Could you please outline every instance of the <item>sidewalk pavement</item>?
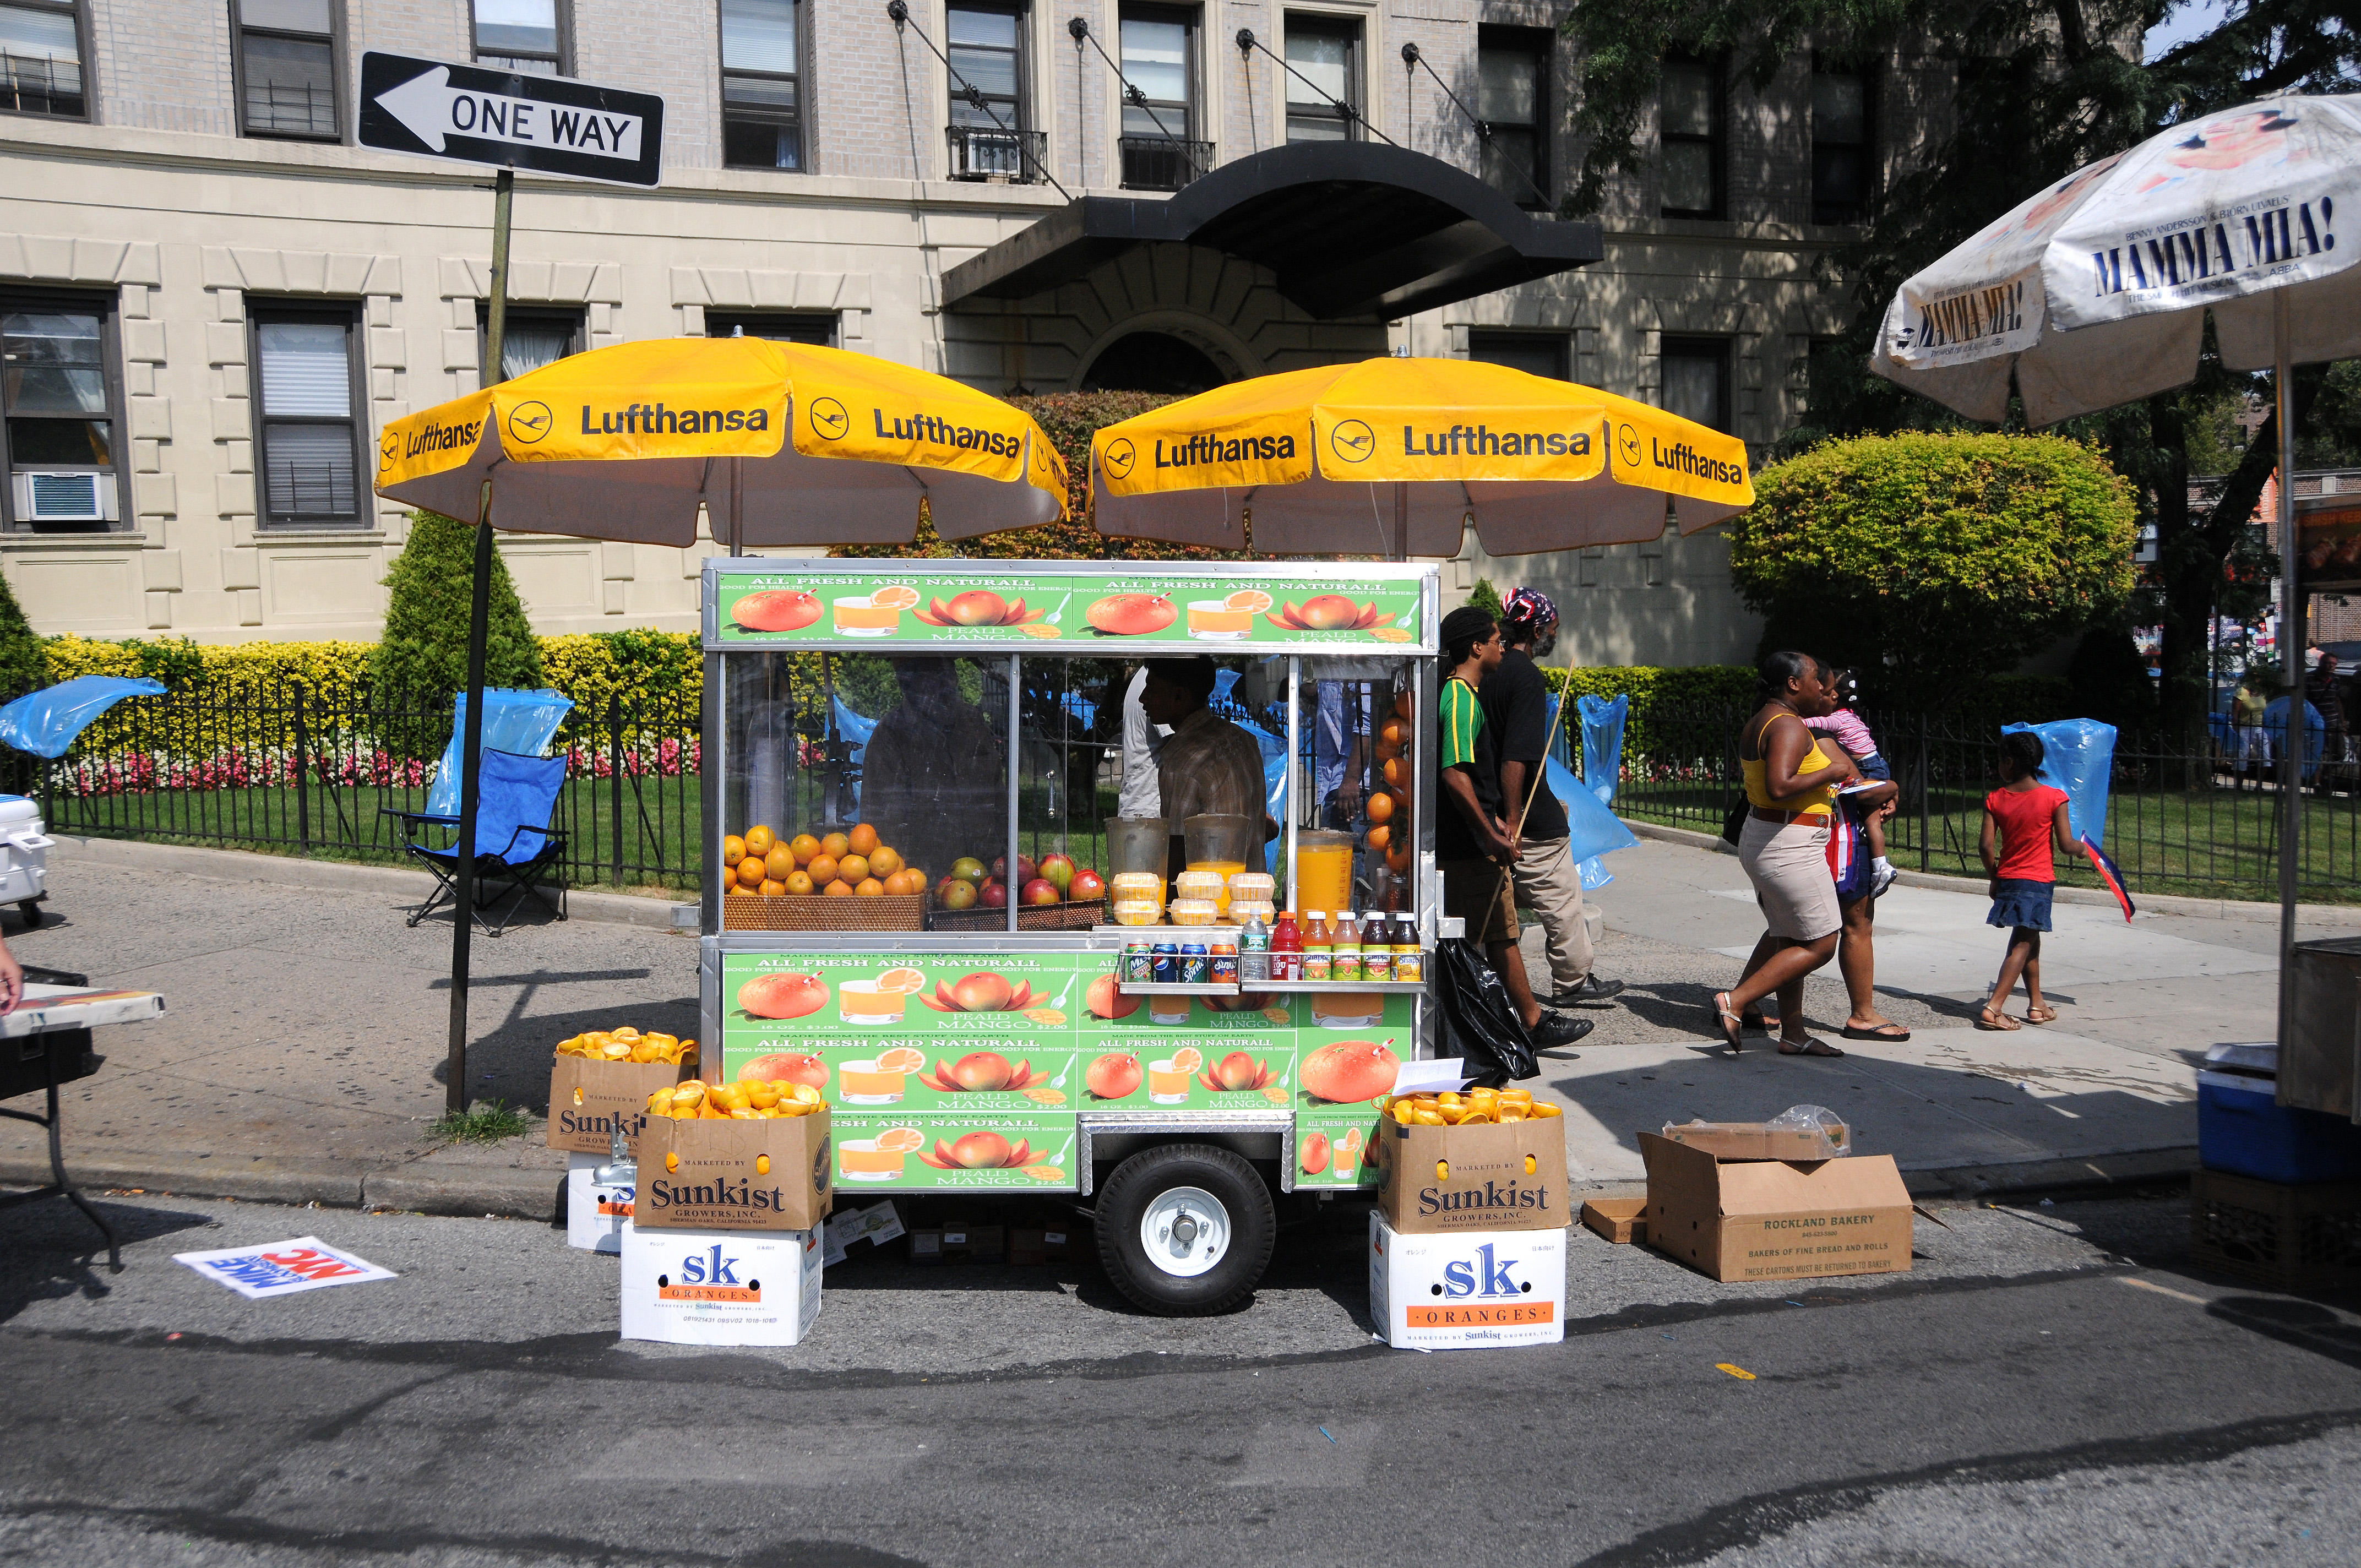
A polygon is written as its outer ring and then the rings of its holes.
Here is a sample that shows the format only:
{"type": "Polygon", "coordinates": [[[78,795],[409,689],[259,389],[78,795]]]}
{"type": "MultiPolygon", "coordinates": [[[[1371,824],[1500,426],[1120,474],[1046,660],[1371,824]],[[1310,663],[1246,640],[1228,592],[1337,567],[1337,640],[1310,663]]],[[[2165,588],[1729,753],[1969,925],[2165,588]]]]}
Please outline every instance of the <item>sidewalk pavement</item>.
{"type": "MultiPolygon", "coordinates": [[[[1967,1027],[2002,945],[1975,895],[1904,889],[1882,900],[1881,1003],[1915,1035],[1905,1046],[1856,1046],[1843,1061],[1781,1058],[1763,1041],[1733,1062],[1710,1038],[1709,995],[1730,982],[1761,927],[1734,859],[1653,841],[1610,858],[1599,970],[1631,986],[1576,1051],[1547,1054],[1540,1084],[1568,1106],[1570,1154],[1586,1181],[1609,1188],[1641,1179],[1633,1132],[1675,1119],[1760,1119],[1800,1102],[1830,1105],[1854,1124],[1861,1151],[1895,1153],[1920,1190],[1962,1192],[2146,1178],[2194,1163],[2193,1063],[2213,1040],[2268,1037],[2275,1011],[2275,926],[2172,914],[2125,925],[2104,909],[2062,905],[2046,964],[2060,1022],[2008,1035],[1967,1027]]],[[[29,933],[7,912],[8,940],[23,960],[165,993],[164,1017],[97,1033],[104,1068],[64,1094],[68,1168],[86,1185],[291,1202],[545,1218],[553,1212],[566,1159],[531,1135],[488,1147],[438,1145],[428,1130],[442,1110],[450,936],[447,919],[407,928],[408,885],[313,863],[297,878],[252,856],[115,846],[53,861],[48,920],[29,933]]],[[[542,1113],[554,1041],[595,1025],[696,1034],[695,941],[663,929],[652,900],[644,926],[594,919],[521,926],[474,945],[471,1091],[542,1113]]],[[[0,1183],[46,1180],[46,1154],[37,1128],[0,1123],[0,1183]]],[[[1846,1010],[1832,965],[1807,991],[1813,1026],[1832,1036],[1846,1010]]]]}

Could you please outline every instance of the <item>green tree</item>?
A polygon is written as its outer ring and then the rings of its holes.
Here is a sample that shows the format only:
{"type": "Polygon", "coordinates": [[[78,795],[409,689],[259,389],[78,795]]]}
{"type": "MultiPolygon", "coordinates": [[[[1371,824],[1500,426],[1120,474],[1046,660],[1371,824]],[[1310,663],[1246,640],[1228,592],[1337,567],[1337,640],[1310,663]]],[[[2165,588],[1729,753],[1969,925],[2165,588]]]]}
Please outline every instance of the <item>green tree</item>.
{"type": "MultiPolygon", "coordinates": [[[[1809,49],[1824,60],[1864,65],[1899,57],[1957,83],[1929,118],[1940,130],[1886,186],[1861,237],[1829,257],[1829,280],[1851,294],[1856,309],[1850,331],[1811,356],[1806,426],[1782,446],[1791,452],[1830,435],[1962,426],[1948,411],[1869,374],[1868,356],[1883,308],[1902,281],[2043,187],[2187,118],[2277,92],[2350,93],[2361,61],[2361,31],[2339,0],[2229,0],[2216,26],[2151,60],[2139,58],[2144,33],[2196,0],[1986,0],[1966,6],[1925,0],[1576,0],[1564,27],[1582,50],[1576,129],[1589,144],[1568,209],[1596,212],[1612,176],[1638,168],[1662,58],[1675,49],[1726,56],[1735,86],[1760,93],[1792,57],[1809,49]]],[[[2061,433],[2098,443],[2142,491],[2142,513],[2159,532],[2153,609],[2163,628],[2164,722],[2191,735],[2204,723],[2208,620],[2276,457],[2276,415],[2246,447],[2211,504],[2190,505],[2187,479],[2213,447],[2204,418],[2224,397],[2268,393],[2268,378],[2224,371],[2209,334],[2200,373],[2191,387],[2062,426],[2061,433]]],[[[2299,434],[2319,451],[2361,449],[2361,398],[2326,406],[2331,430],[2312,411],[2324,377],[2313,367],[2297,374],[2299,434]]]]}
{"type": "MultiPolygon", "coordinates": [[[[471,525],[433,512],[413,512],[409,538],[383,585],[390,590],[384,632],[370,660],[371,681],[379,690],[413,694],[441,703],[467,687],[475,533],[471,525]]],[[[492,556],[485,680],[489,687],[535,687],[543,682],[540,651],[497,544],[492,556]]]]}
{"type": "Polygon", "coordinates": [[[2137,510],[2132,488],[2093,449],[2058,437],[1911,433],[1831,442],[1762,471],[1756,477],[1757,504],[1731,525],[1731,573],[1746,602],[1767,617],[1766,639],[1883,676],[1873,683],[1890,698],[1937,707],[1956,701],[1977,675],[2007,670],[2026,654],[2119,609],[2131,587],[2137,510]]]}
{"type": "Polygon", "coordinates": [[[42,639],[30,626],[4,576],[0,577],[0,703],[49,684],[42,652],[42,639]]]}
{"type": "Polygon", "coordinates": [[[1504,606],[1496,587],[1488,578],[1477,578],[1465,606],[1481,609],[1497,622],[1504,620],[1504,606]]]}

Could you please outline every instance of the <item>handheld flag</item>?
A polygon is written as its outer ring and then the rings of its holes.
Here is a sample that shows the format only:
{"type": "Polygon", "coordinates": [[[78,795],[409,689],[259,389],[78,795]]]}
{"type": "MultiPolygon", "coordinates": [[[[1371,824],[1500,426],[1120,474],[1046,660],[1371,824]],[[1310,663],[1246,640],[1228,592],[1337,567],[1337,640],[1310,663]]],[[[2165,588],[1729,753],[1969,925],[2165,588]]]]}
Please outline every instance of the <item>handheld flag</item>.
{"type": "Polygon", "coordinates": [[[2119,868],[2090,834],[2084,833],[2079,841],[2091,852],[2094,866],[2103,884],[2111,891],[2121,906],[2127,923],[2131,921],[2136,911],[2134,903],[2119,868]]]}

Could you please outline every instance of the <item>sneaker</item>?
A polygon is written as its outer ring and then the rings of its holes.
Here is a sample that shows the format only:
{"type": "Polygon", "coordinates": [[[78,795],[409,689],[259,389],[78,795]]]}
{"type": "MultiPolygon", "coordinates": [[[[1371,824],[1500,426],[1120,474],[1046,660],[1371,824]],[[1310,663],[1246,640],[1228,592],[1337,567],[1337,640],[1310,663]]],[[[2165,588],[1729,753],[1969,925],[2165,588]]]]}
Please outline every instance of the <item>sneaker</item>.
{"type": "Polygon", "coordinates": [[[1564,1014],[1544,1010],[1543,1018],[1528,1031],[1537,1050],[1549,1050],[1569,1046],[1584,1038],[1595,1026],[1594,1021],[1571,1017],[1564,1014]]]}
{"type": "Polygon", "coordinates": [[[1889,864],[1881,862],[1873,868],[1871,897],[1874,898],[1883,894],[1898,878],[1898,872],[1889,864]]]}
{"type": "Polygon", "coordinates": [[[1587,976],[1579,985],[1561,992],[1548,1000],[1547,1005],[1558,1008],[1579,1007],[1599,1008],[1610,1005],[1613,999],[1624,989],[1625,983],[1619,980],[1601,980],[1594,973],[1587,976]]]}

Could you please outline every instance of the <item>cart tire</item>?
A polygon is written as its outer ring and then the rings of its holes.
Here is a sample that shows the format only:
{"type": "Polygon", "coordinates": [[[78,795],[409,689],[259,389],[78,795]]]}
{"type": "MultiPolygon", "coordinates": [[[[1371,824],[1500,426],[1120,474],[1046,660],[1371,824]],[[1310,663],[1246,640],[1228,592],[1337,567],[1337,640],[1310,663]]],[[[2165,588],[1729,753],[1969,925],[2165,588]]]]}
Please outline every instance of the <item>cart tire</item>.
{"type": "Polygon", "coordinates": [[[1228,1150],[1200,1144],[1174,1144],[1144,1150],[1123,1162],[1103,1186],[1094,1207],[1094,1227],[1103,1266],[1116,1288],[1145,1311],[1168,1316],[1210,1315],[1228,1310],[1250,1292],[1268,1266],[1277,1224],[1268,1188],[1247,1161],[1228,1150]],[[1188,1221],[1185,1235],[1153,1249],[1149,1234],[1170,1236],[1175,1217],[1188,1221]]]}

